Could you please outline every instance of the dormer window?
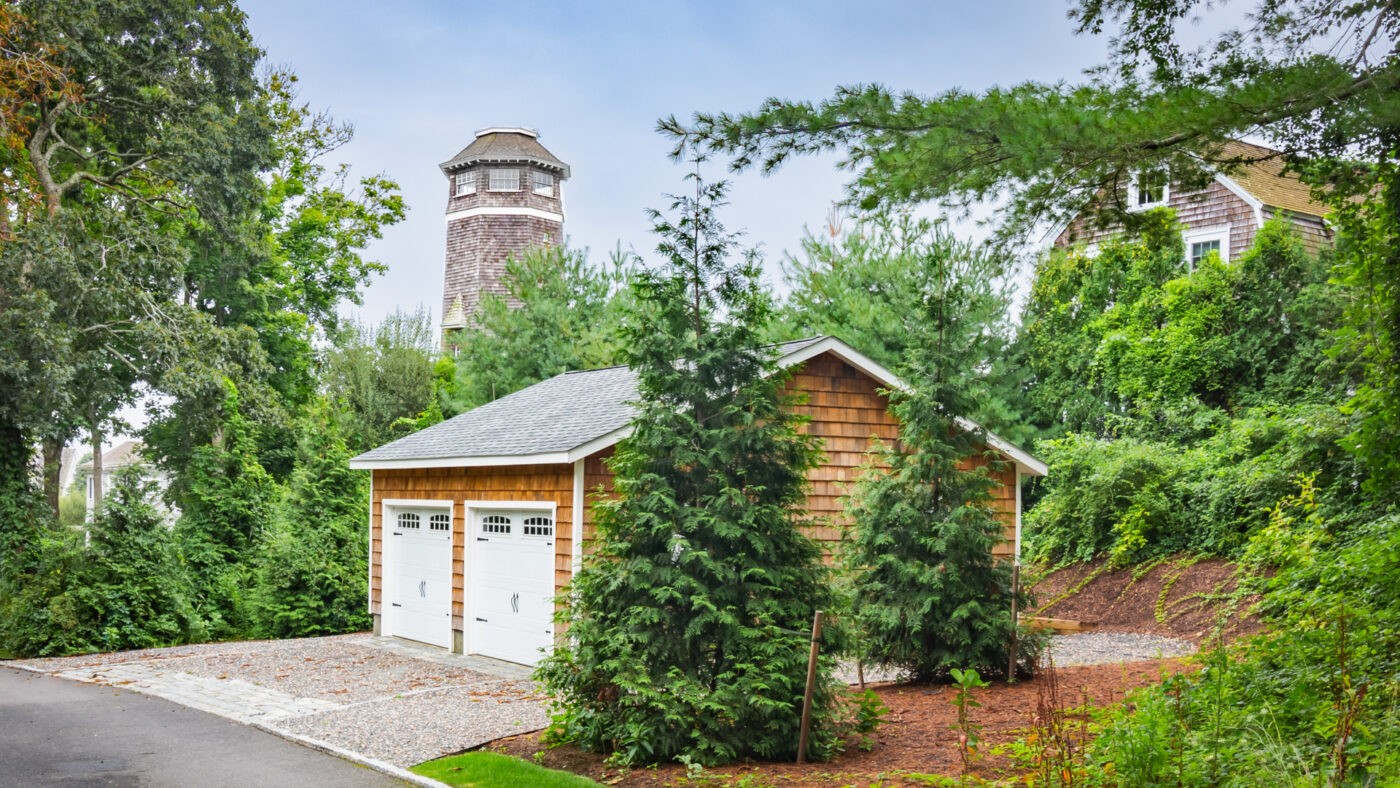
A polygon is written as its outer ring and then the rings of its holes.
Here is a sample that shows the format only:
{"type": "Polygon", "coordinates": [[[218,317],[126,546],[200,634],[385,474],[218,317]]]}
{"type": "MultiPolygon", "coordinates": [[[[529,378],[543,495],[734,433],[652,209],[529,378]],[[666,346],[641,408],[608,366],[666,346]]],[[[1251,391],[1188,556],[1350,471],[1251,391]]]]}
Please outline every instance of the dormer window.
{"type": "Polygon", "coordinates": [[[554,177],[552,174],[538,171],[532,171],[532,187],[534,194],[552,197],[554,194],[554,177]]]}
{"type": "Polygon", "coordinates": [[[495,192],[520,191],[520,182],[519,171],[515,169],[490,169],[489,174],[488,190],[495,192]]]}
{"type": "Polygon", "coordinates": [[[462,171],[455,175],[455,196],[461,196],[473,194],[477,191],[477,178],[475,172],[462,171]]]}
{"type": "Polygon", "coordinates": [[[1132,211],[1146,210],[1166,205],[1169,195],[1169,181],[1166,170],[1162,168],[1154,168],[1134,173],[1128,187],[1128,209],[1132,211]]]}

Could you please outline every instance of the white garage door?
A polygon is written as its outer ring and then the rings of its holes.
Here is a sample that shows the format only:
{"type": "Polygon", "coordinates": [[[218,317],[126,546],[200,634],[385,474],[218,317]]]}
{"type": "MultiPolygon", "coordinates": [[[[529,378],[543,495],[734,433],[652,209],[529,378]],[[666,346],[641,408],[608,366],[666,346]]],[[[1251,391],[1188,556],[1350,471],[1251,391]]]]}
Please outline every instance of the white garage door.
{"type": "Polygon", "coordinates": [[[472,580],[472,610],[470,615],[472,652],[512,662],[533,665],[540,659],[542,649],[549,650],[553,641],[554,551],[555,522],[550,511],[535,511],[479,509],[473,511],[472,534],[474,553],[472,580]]]}
{"type": "Polygon", "coordinates": [[[386,625],[388,634],[450,649],[452,645],[451,611],[452,595],[452,558],[451,515],[446,509],[399,509],[394,510],[389,532],[386,625]]]}

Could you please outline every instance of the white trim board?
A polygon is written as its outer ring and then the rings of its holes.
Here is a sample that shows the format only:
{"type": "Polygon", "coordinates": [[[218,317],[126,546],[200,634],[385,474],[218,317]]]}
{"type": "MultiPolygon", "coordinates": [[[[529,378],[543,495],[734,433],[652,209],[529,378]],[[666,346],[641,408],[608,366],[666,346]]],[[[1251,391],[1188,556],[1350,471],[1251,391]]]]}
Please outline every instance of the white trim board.
{"type": "MultiPolygon", "coordinates": [[[[512,206],[479,206],[471,208],[447,213],[445,221],[449,224],[453,221],[479,216],[524,216],[537,218],[560,223],[564,221],[563,214],[530,207],[512,206]]],[[[500,193],[519,193],[519,189],[515,192],[497,192],[500,193]]]]}

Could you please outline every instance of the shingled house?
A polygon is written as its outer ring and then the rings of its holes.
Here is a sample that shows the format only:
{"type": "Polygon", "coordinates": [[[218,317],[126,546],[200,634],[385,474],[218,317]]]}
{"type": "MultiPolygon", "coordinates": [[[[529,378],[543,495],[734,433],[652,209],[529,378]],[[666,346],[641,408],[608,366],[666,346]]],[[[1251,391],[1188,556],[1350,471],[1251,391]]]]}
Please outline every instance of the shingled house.
{"type": "MultiPolygon", "coordinates": [[[[354,458],[350,467],[371,470],[369,606],[378,633],[531,665],[554,643],[554,597],[570,580],[593,536],[592,495],[612,482],[606,462],[616,444],[630,433],[637,377],[624,366],[562,374],[354,458]]],[[[792,372],[791,386],[805,394],[806,429],[822,439],[825,459],[810,475],[809,511],[820,519],[809,535],[828,544],[838,539],[845,520],[842,498],[868,457],[873,439],[891,440],[900,432],[881,391],[903,387],[893,374],[839,339],[820,337],[778,345],[779,366],[792,372]]],[[[993,502],[1005,522],[1005,540],[996,552],[1009,559],[1020,551],[1021,478],[1046,474],[1044,463],[988,432],[988,456],[969,457],[968,464],[988,465],[997,485],[993,502]]]]}
{"type": "MultiPolygon", "coordinates": [[[[1129,211],[1143,211],[1160,207],[1173,208],[1182,227],[1186,266],[1192,267],[1204,256],[1214,251],[1225,262],[1233,261],[1252,246],[1256,234],[1265,222],[1277,216],[1286,216],[1311,252],[1332,243],[1333,232],[1324,219],[1327,209],[1312,198],[1309,187],[1292,174],[1284,172],[1283,154],[1273,149],[1239,141],[1227,143],[1218,154],[1221,160],[1242,162],[1228,174],[1216,171],[1205,189],[1185,191],[1163,171],[1135,172],[1125,185],[1125,203],[1129,211]]],[[[1096,227],[1085,217],[1079,217],[1053,235],[1053,245],[1063,247],[1081,243],[1092,249],[1118,231],[1112,227],[1096,227]]]]}

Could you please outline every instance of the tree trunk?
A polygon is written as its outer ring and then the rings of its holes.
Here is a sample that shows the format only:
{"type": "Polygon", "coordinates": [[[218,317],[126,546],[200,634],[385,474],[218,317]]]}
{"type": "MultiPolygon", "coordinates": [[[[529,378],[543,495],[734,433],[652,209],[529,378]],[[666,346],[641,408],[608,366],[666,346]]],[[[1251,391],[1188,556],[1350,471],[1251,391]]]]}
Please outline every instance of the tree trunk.
{"type": "Polygon", "coordinates": [[[92,509],[89,513],[89,519],[94,519],[100,514],[103,496],[102,430],[95,419],[91,428],[92,450],[92,509]]]}
{"type": "Polygon", "coordinates": [[[65,441],[59,438],[47,437],[42,442],[42,475],[45,498],[55,520],[59,519],[60,509],[59,504],[61,491],[60,489],[62,458],[65,441]]]}

